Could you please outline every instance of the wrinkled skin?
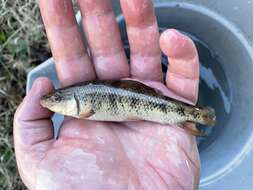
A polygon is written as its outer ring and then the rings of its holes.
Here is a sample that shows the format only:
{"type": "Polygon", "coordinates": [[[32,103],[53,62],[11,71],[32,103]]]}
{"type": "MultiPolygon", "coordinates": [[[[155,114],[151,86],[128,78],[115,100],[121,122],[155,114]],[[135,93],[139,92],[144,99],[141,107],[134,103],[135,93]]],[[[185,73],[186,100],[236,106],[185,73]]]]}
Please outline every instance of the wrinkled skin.
{"type": "MultiPolygon", "coordinates": [[[[45,78],[39,78],[35,82],[31,90],[16,111],[14,125],[14,135],[16,156],[19,171],[23,181],[28,188],[37,190],[48,189],[60,190],[65,189],[158,189],[189,190],[198,188],[199,180],[199,157],[195,138],[182,129],[176,126],[164,126],[157,124],[145,122],[111,123],[72,119],[66,119],[60,132],[58,140],[53,139],[51,116],[53,114],[40,106],[39,99],[45,94],[53,90],[52,82],[45,78]]],[[[127,31],[131,49],[131,62],[129,67],[123,48],[118,28],[109,1],[105,0],[79,0],[80,7],[83,17],[84,30],[92,54],[92,58],[81,40],[81,36],[78,30],[70,0],[39,0],[40,8],[55,62],[58,76],[62,86],[67,86],[78,82],[97,78],[102,79],[117,79],[127,77],[143,80],[149,85],[161,89],[166,94],[175,98],[195,103],[198,95],[199,65],[197,52],[192,40],[173,29],[165,31],[160,37],[152,4],[150,0],[120,0],[127,26],[127,31]],[[170,61],[169,70],[166,75],[166,80],[163,84],[160,60],[161,50],[167,55],[170,61]]]]}

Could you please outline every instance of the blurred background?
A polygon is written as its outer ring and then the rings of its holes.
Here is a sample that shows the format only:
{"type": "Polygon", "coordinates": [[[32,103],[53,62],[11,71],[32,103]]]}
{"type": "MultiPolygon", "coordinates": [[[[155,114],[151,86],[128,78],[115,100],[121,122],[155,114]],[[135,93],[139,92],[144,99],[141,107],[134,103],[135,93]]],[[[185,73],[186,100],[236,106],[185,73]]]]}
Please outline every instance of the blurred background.
{"type": "MultiPolygon", "coordinates": [[[[25,94],[26,74],[33,68],[51,56],[42,22],[41,19],[39,9],[36,0],[0,0],[0,189],[13,189],[17,190],[21,189],[25,189],[19,177],[16,167],[13,145],[12,125],[14,112],[21,101],[25,94]]],[[[74,1],[76,11],[76,1],[74,1]]]]}

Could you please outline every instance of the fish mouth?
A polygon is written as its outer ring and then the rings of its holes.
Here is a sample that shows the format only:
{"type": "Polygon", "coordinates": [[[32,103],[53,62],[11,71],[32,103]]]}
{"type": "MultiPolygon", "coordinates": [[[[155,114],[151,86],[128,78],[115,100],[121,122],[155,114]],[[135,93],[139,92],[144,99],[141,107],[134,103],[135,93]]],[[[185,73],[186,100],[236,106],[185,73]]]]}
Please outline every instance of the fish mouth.
{"type": "Polygon", "coordinates": [[[42,97],[41,97],[40,101],[40,105],[45,108],[49,108],[51,104],[52,106],[53,104],[53,102],[51,100],[51,95],[46,95],[42,97]]]}

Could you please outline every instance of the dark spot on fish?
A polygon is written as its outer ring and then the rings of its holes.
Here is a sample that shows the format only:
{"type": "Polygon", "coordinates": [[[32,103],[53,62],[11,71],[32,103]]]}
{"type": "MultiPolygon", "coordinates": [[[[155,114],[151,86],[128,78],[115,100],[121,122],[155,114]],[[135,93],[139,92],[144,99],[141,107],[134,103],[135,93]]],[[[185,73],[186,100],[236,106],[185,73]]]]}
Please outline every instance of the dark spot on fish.
{"type": "Polygon", "coordinates": [[[95,105],[97,109],[100,109],[102,105],[103,99],[101,99],[97,98],[97,101],[95,101],[91,104],[94,105],[95,105]]]}
{"type": "Polygon", "coordinates": [[[115,109],[116,111],[117,107],[117,101],[116,103],[115,98],[113,94],[109,94],[108,97],[111,108],[115,109]]]}
{"type": "Polygon", "coordinates": [[[137,105],[136,105],[138,100],[135,98],[131,98],[130,103],[130,107],[133,109],[135,109],[137,105]]]}
{"type": "Polygon", "coordinates": [[[160,109],[162,112],[167,113],[167,108],[166,104],[158,104],[155,106],[159,108],[157,109],[160,109]]]}
{"type": "Polygon", "coordinates": [[[117,98],[118,102],[122,105],[124,105],[123,102],[123,97],[121,96],[117,96],[117,98]]]}
{"type": "Polygon", "coordinates": [[[80,111],[80,103],[78,97],[77,98],[76,94],[74,94],[74,98],[77,106],[77,115],[79,115],[80,111]]]}
{"type": "Polygon", "coordinates": [[[185,114],[185,109],[182,107],[180,106],[176,108],[177,113],[182,116],[186,115],[185,114]]]}
{"type": "Polygon", "coordinates": [[[151,108],[155,109],[159,109],[160,108],[160,104],[152,103],[150,103],[151,107],[151,108]]]}
{"type": "Polygon", "coordinates": [[[104,95],[100,95],[96,93],[91,93],[93,94],[88,94],[90,95],[85,98],[89,98],[89,102],[90,101],[93,108],[93,109],[97,111],[98,109],[99,111],[102,105],[102,103],[105,99],[105,96],[104,95]]]}

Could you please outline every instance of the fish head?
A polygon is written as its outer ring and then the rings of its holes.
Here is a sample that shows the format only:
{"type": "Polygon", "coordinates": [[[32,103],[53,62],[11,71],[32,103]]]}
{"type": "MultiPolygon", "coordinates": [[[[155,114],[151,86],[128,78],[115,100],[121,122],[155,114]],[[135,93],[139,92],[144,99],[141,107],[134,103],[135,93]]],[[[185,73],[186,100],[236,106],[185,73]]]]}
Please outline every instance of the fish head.
{"type": "Polygon", "coordinates": [[[75,94],[74,90],[65,89],[61,90],[58,90],[54,92],[50,93],[46,95],[41,98],[40,103],[42,106],[43,107],[47,108],[52,111],[58,113],[68,116],[75,116],[78,110],[77,109],[77,103],[75,98],[75,94]]]}

